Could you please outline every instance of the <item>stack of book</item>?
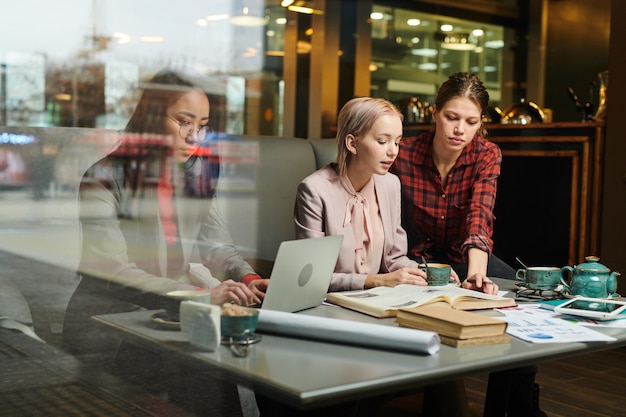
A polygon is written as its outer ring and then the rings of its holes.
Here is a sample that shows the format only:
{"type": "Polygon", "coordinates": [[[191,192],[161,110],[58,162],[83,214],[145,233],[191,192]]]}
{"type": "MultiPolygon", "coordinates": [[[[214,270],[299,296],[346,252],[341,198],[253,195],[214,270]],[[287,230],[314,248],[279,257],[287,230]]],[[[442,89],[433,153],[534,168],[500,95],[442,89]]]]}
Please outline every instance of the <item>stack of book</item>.
{"type": "Polygon", "coordinates": [[[455,347],[473,346],[491,344],[508,343],[512,339],[506,334],[507,322],[491,317],[456,309],[450,306],[434,305],[426,305],[412,308],[402,308],[397,311],[396,321],[400,326],[437,332],[443,344],[455,347]]]}

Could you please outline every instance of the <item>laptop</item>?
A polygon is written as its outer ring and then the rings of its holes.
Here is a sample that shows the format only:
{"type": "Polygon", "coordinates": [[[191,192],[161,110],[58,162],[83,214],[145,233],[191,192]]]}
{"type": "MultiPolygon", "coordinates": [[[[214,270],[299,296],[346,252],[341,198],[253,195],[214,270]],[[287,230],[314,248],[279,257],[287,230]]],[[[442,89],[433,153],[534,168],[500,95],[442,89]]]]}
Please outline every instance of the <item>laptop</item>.
{"type": "Polygon", "coordinates": [[[324,301],[339,254],[344,235],[335,235],[317,238],[313,238],[285,241],[280,244],[270,278],[270,282],[261,307],[262,309],[288,312],[295,312],[318,306],[324,301]]]}

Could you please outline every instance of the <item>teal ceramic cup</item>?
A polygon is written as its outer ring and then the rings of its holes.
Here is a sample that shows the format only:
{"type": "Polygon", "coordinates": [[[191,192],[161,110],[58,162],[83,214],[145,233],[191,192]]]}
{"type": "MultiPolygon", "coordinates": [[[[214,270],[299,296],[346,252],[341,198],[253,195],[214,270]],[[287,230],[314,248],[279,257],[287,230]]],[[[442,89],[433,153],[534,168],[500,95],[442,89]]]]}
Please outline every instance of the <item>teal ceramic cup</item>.
{"type": "Polygon", "coordinates": [[[521,285],[529,289],[548,290],[555,290],[560,285],[563,274],[562,269],[557,267],[545,267],[540,266],[536,267],[530,267],[526,269],[518,269],[516,272],[516,279],[521,282],[521,285]]]}
{"type": "Polygon", "coordinates": [[[428,265],[420,264],[419,267],[426,272],[427,278],[426,280],[429,286],[441,286],[448,285],[451,280],[451,267],[449,264],[439,263],[428,263],[428,265]]]}
{"type": "Polygon", "coordinates": [[[247,338],[250,334],[255,332],[258,323],[259,311],[253,308],[240,307],[239,310],[246,315],[224,315],[222,312],[220,327],[222,337],[233,338],[234,340],[247,338]]]}

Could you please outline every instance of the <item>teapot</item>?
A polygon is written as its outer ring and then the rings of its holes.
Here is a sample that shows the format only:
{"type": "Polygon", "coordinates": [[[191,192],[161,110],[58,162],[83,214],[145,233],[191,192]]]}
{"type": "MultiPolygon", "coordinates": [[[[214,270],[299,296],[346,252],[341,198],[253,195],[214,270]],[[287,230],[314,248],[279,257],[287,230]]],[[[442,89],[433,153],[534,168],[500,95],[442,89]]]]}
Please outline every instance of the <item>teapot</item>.
{"type": "Polygon", "coordinates": [[[586,256],[586,262],[573,267],[567,266],[562,268],[563,273],[569,272],[570,278],[569,284],[562,276],[560,281],[563,283],[565,292],[571,295],[595,298],[605,298],[612,297],[615,293],[617,289],[617,277],[621,275],[617,272],[612,272],[605,266],[599,263],[599,258],[595,256],[586,256]]]}

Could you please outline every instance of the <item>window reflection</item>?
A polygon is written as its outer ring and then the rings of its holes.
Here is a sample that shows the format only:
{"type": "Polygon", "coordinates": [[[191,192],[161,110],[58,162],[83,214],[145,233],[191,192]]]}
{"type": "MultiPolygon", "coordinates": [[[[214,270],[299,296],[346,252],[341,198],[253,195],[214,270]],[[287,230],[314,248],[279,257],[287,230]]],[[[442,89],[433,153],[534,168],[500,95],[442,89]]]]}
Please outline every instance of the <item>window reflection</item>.
{"type": "Polygon", "coordinates": [[[278,134],[278,123],[268,123],[260,128],[258,118],[245,117],[250,114],[270,114],[280,117],[280,104],[276,99],[271,103],[271,113],[261,108],[256,96],[260,94],[279,97],[279,87],[282,76],[282,61],[276,62],[276,57],[283,55],[285,12],[278,1],[246,0],[210,1],[184,0],[177,2],[174,10],[168,0],[158,0],[150,3],[118,0],[69,0],[55,4],[55,12],[63,20],[51,19],[46,2],[39,0],[27,0],[16,3],[0,17],[0,125],[104,127],[122,129],[137,100],[137,92],[145,81],[161,67],[187,66],[212,77],[215,85],[210,90],[223,96],[224,113],[218,115],[229,119],[217,127],[230,133],[258,132],[261,128],[264,134],[278,134]],[[24,16],[28,16],[28,26],[24,26],[24,16]]]}

